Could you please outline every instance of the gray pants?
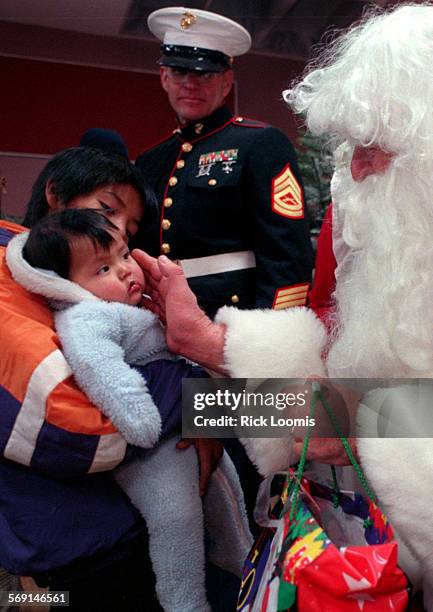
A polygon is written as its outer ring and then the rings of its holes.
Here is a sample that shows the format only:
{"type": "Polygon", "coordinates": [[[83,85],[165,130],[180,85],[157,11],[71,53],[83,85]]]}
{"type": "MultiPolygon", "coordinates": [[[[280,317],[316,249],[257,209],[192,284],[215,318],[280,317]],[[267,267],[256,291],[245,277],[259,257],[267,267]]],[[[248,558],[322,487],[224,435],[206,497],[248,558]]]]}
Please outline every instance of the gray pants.
{"type": "Polygon", "coordinates": [[[176,443],[179,438],[172,438],[151,451],[115,470],[116,480],[143,516],[149,533],[149,551],[156,579],[156,590],[160,604],[166,612],[203,612],[211,610],[206,598],[203,510],[198,490],[198,463],[194,447],[183,450],[176,449],[176,443]]]}
{"type": "Polygon", "coordinates": [[[116,469],[114,473],[117,481],[144,517],[149,533],[149,551],[156,578],[156,591],[161,605],[166,612],[209,612],[210,607],[206,597],[205,578],[204,512],[211,541],[210,561],[240,576],[242,565],[251,545],[251,535],[249,531],[240,487],[236,472],[228,456],[224,455],[210,482],[203,507],[198,488],[199,476],[197,455],[194,446],[184,450],[176,450],[177,436],[164,442],[151,451],[116,469]]]}

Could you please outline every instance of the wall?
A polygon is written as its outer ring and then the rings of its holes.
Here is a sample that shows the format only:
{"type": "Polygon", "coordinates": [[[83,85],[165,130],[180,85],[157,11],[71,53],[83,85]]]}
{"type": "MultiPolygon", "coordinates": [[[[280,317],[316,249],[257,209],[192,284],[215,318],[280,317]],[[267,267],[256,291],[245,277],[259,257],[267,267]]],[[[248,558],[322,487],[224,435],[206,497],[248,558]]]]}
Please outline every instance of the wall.
{"type": "Polygon", "coordinates": [[[82,133],[90,127],[109,127],[120,132],[128,144],[131,157],[135,158],[141,150],[155,142],[168,132],[167,127],[173,125],[173,115],[160,84],[158,74],[53,62],[0,56],[0,74],[4,75],[7,83],[13,84],[6,95],[0,97],[0,129],[2,150],[25,153],[52,154],[66,147],[78,145],[82,133]]]}
{"type": "MultiPolygon", "coordinates": [[[[127,38],[96,36],[4,22],[0,22],[0,64],[1,84],[0,109],[0,175],[6,175],[8,193],[2,197],[2,214],[15,215],[22,214],[33,180],[49,155],[63,148],[77,144],[83,131],[89,127],[109,127],[117,130],[125,137],[132,159],[147,146],[165,136],[175,125],[174,117],[159,84],[157,59],[159,55],[159,43],[127,38]]],[[[302,64],[274,57],[249,54],[236,60],[236,88],[229,102],[235,112],[274,124],[287,133],[292,139],[296,137],[296,124],[281,98],[281,92],[292,78],[302,71],[302,64]]]]}

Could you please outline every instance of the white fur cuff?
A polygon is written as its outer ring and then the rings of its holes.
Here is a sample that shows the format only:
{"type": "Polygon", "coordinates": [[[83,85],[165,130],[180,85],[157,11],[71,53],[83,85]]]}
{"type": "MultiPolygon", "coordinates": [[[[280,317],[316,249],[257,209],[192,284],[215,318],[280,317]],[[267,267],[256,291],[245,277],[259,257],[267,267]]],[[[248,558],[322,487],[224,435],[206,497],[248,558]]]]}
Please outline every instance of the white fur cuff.
{"type": "Polygon", "coordinates": [[[325,328],[313,311],[303,308],[292,308],[285,310],[241,310],[231,307],[223,307],[217,313],[215,321],[227,327],[225,346],[224,350],[225,366],[232,377],[268,378],[305,377],[312,375],[325,375],[325,369],[321,356],[326,340],[325,328]]]}

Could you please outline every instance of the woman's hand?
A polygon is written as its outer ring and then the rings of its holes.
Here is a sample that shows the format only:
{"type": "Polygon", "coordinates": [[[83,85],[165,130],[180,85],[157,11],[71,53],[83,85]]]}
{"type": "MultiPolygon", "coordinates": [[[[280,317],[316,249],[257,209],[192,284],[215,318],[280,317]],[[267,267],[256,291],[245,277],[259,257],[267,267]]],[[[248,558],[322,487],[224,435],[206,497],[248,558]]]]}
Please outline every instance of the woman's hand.
{"type": "Polygon", "coordinates": [[[184,449],[188,448],[192,445],[194,445],[198,456],[199,466],[199,491],[200,497],[204,495],[207,489],[211,475],[215,469],[216,469],[224,451],[223,445],[217,439],[195,438],[190,439],[181,439],[176,446],[179,449],[184,449]]]}
{"type": "Polygon", "coordinates": [[[131,253],[144,271],[147,284],[146,291],[151,299],[145,305],[159,316],[166,325],[167,342],[169,349],[213,370],[223,373],[225,330],[224,326],[213,323],[199,307],[195,296],[189,287],[181,267],[164,256],[154,259],[142,251],[136,249],[131,253]]]}

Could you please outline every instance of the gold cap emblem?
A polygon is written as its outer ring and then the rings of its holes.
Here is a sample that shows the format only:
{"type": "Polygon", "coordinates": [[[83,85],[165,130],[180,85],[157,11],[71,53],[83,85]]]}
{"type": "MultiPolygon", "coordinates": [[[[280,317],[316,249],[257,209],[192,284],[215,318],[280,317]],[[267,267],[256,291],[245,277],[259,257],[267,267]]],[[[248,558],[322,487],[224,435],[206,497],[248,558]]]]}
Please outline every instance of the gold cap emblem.
{"type": "Polygon", "coordinates": [[[189,12],[186,12],[183,16],[180,21],[180,25],[183,30],[189,29],[189,28],[197,22],[197,17],[193,14],[189,12]]]}

